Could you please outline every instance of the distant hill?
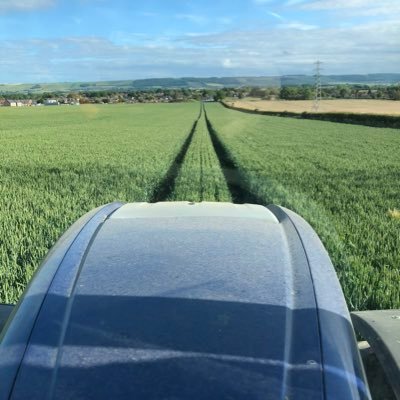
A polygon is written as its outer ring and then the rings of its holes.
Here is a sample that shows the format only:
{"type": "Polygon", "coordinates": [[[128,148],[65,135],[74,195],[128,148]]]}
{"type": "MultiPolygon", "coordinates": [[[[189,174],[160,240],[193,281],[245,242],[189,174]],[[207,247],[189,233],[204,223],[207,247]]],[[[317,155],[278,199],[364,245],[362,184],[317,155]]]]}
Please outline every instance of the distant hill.
{"type": "MultiPolygon", "coordinates": [[[[194,77],[172,78],[141,79],[135,80],[110,81],[88,82],[74,82],[27,84],[0,84],[0,94],[15,93],[17,92],[22,93],[63,92],[84,91],[119,90],[142,90],[183,88],[202,89],[213,89],[225,87],[239,87],[243,86],[262,87],[268,87],[288,85],[294,85],[313,84],[314,80],[313,76],[305,75],[286,75],[284,76],[240,77],[220,77],[198,78],[194,77]]],[[[327,75],[322,77],[322,85],[347,84],[367,84],[371,85],[376,84],[384,85],[400,83],[400,74],[391,73],[391,74],[346,75],[327,75]]]]}
{"type": "MultiPolygon", "coordinates": [[[[348,84],[356,84],[379,85],[384,85],[395,84],[400,83],[400,74],[393,73],[389,74],[377,74],[355,75],[330,75],[322,76],[322,84],[325,85],[348,84]]],[[[282,76],[282,85],[291,85],[314,84],[314,77],[305,75],[290,75],[286,76],[282,76]]]]}

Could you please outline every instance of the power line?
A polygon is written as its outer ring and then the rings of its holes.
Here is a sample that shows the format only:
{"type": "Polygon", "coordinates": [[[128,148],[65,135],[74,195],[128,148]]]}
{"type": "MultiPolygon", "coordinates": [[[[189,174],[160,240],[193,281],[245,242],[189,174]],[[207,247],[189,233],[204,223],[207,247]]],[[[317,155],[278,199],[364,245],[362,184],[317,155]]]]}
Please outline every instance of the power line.
{"type": "Polygon", "coordinates": [[[319,111],[320,103],[322,96],[321,74],[321,68],[322,62],[318,60],[314,63],[315,65],[315,73],[314,77],[315,79],[314,100],[312,110],[315,111],[319,111]]]}

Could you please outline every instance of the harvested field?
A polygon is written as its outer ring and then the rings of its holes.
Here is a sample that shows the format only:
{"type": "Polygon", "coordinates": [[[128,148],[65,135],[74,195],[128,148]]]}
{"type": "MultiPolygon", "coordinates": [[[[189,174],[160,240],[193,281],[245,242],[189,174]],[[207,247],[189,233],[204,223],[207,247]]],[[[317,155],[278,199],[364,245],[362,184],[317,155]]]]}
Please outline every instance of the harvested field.
{"type": "MultiPolygon", "coordinates": [[[[400,115],[400,101],[386,100],[339,100],[322,100],[320,104],[319,112],[324,113],[334,112],[341,113],[359,113],[366,114],[389,115],[400,115]]],[[[248,99],[233,101],[227,99],[226,103],[234,107],[243,108],[251,110],[282,112],[312,112],[313,100],[270,100],[248,99]]]]}

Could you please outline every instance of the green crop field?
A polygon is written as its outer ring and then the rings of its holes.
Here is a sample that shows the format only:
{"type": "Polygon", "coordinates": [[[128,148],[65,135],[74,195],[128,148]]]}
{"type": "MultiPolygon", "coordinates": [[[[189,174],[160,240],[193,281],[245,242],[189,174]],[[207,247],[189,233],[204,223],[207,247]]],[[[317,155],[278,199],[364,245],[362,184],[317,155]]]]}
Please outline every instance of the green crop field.
{"type": "Polygon", "coordinates": [[[398,130],[366,127],[328,122],[300,120],[285,118],[251,115],[225,109],[218,104],[207,105],[207,114],[214,129],[230,154],[235,164],[242,173],[245,188],[265,204],[272,203],[283,205],[302,215],[316,230],[329,252],[338,273],[349,306],[353,309],[400,308],[400,214],[394,210],[400,209],[400,135],[398,130]]]}
{"type": "Polygon", "coordinates": [[[60,235],[81,215],[92,208],[111,201],[150,201],[167,200],[212,201],[251,200],[262,204],[275,203],[288,207],[308,220],[320,236],[328,250],[336,268],[349,305],[353,309],[384,308],[400,307],[400,211],[400,156],[400,136],[398,130],[376,128],[327,122],[252,115],[226,109],[217,104],[206,104],[206,115],[197,103],[180,104],[108,105],[95,106],[0,109],[0,301],[15,302],[44,256],[60,235]],[[224,165],[228,156],[230,165],[224,165]]]}
{"type": "Polygon", "coordinates": [[[199,113],[199,103],[160,105],[156,104],[142,105],[23,108],[19,109],[0,108],[0,302],[15,302],[31,277],[34,270],[57,239],[77,218],[94,207],[116,200],[127,201],[150,201],[154,192],[174,159],[199,113]]]}

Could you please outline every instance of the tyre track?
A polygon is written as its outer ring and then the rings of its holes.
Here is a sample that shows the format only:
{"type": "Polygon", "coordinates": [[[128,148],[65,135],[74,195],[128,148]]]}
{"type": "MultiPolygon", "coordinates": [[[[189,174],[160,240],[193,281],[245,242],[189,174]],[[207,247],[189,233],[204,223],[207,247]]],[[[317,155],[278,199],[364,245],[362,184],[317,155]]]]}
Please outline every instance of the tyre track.
{"type": "Polygon", "coordinates": [[[220,139],[208,118],[204,103],[203,106],[203,110],[209,135],[210,135],[213,146],[219,160],[221,168],[230,191],[233,203],[243,204],[244,203],[248,203],[265,205],[266,203],[258,196],[250,190],[250,186],[247,177],[238,167],[229,151],[220,139]]]}
{"type": "Polygon", "coordinates": [[[198,117],[194,122],[191,129],[180,150],[171,164],[167,172],[164,177],[154,190],[150,198],[151,203],[163,201],[166,201],[173,192],[175,187],[175,182],[181,168],[184,159],[190,145],[198,123],[202,115],[203,107],[200,107],[200,111],[198,117]]]}

